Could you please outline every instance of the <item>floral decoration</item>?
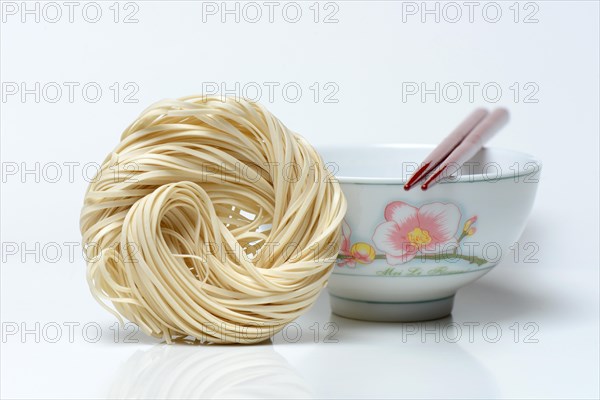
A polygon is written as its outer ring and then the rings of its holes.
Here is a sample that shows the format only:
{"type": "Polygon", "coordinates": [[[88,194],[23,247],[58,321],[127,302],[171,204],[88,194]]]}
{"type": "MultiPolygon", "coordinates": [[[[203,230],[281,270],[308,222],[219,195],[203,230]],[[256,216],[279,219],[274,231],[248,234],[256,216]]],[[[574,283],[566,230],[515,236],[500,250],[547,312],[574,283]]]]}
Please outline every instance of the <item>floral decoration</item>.
{"type": "Polygon", "coordinates": [[[477,221],[477,216],[473,216],[466,220],[461,231],[459,227],[462,216],[460,210],[455,204],[435,202],[416,207],[401,201],[395,201],[388,204],[384,211],[384,221],[377,226],[372,237],[373,246],[364,242],[351,243],[351,229],[344,220],[342,227],[342,244],[336,264],[341,267],[346,266],[354,268],[359,264],[368,264],[377,259],[385,259],[389,265],[395,266],[406,263],[414,259],[429,260],[438,260],[454,258],[463,259],[480,266],[486,263],[485,259],[471,255],[463,255],[458,253],[460,242],[466,237],[475,235],[477,229],[474,225],[477,221]],[[377,254],[375,248],[383,253],[377,254]]]}
{"type": "Polygon", "coordinates": [[[346,266],[354,268],[357,263],[362,264],[369,264],[375,259],[376,253],[374,248],[367,243],[359,242],[351,244],[351,230],[346,221],[342,221],[342,242],[337,262],[337,266],[346,266]]]}

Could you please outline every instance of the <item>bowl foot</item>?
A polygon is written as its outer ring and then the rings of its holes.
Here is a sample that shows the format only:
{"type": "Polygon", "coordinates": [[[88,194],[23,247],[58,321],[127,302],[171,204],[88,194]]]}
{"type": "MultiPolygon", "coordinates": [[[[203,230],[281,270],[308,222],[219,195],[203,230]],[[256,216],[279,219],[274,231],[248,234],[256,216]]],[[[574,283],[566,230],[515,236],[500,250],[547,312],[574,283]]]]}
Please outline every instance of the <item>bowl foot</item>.
{"type": "Polygon", "coordinates": [[[450,314],[453,307],[454,295],[445,298],[415,302],[377,302],[349,299],[340,297],[330,294],[330,299],[332,311],[336,314],[344,317],[361,320],[371,321],[394,322],[409,322],[430,320],[442,318],[450,314]]]}

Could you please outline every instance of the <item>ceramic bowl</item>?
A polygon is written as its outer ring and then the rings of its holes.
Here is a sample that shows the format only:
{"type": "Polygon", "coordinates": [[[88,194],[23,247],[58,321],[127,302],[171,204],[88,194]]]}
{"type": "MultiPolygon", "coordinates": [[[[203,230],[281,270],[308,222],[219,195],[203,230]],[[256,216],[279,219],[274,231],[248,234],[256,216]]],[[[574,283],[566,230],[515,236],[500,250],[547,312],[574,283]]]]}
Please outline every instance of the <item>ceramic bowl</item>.
{"type": "Polygon", "coordinates": [[[520,238],[533,204],[542,164],[532,156],[518,152],[486,147],[447,179],[423,191],[418,186],[406,192],[402,185],[434,147],[422,145],[323,146],[319,149],[327,168],[335,174],[347,199],[348,209],[343,225],[343,241],[328,286],[333,313],[343,316],[363,320],[388,321],[414,321],[441,318],[451,313],[454,297],[458,289],[478,279],[511,254],[510,247],[520,238]]]}

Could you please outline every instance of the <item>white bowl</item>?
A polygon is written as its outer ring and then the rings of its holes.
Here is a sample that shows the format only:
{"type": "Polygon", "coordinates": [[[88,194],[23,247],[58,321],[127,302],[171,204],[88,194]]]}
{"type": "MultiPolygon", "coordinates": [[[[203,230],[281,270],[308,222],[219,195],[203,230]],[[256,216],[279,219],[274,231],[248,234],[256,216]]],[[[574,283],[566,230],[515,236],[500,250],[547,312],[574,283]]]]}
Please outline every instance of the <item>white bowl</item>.
{"type": "Polygon", "coordinates": [[[402,185],[434,147],[422,145],[323,146],[319,150],[329,170],[333,171],[341,185],[348,202],[348,210],[344,222],[342,247],[328,285],[333,313],[354,319],[384,321],[414,321],[442,318],[452,311],[454,297],[458,289],[476,280],[488,272],[509,254],[511,245],[520,237],[533,204],[542,164],[530,155],[508,150],[485,148],[459,170],[449,181],[441,182],[424,191],[418,186],[406,192],[402,185]]]}

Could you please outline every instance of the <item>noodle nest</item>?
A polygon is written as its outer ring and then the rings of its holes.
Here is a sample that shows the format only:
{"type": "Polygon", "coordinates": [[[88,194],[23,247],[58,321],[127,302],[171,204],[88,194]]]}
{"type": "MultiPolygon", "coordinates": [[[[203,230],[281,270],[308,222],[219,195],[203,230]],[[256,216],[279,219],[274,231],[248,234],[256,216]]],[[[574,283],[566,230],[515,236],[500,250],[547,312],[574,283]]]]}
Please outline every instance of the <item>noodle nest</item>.
{"type": "Polygon", "coordinates": [[[80,221],[80,226],[87,255],[87,280],[96,299],[122,321],[123,317],[139,325],[144,332],[169,342],[186,337],[213,343],[251,343],[266,340],[310,308],[326,284],[339,248],[341,223],[347,205],[339,186],[318,154],[305,139],[291,131],[259,104],[244,100],[195,96],[159,102],[149,107],[125,130],[117,147],[106,158],[86,193],[80,221]]]}

